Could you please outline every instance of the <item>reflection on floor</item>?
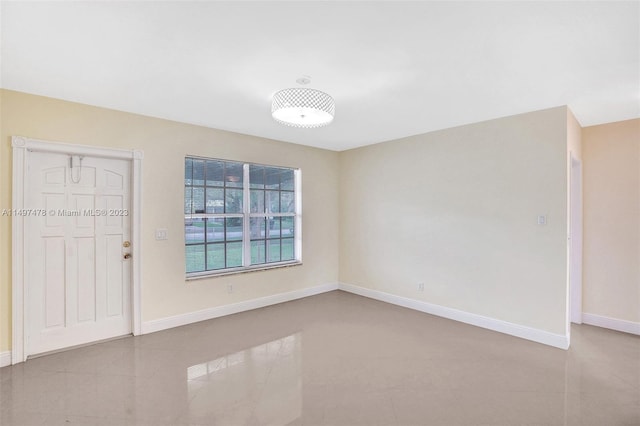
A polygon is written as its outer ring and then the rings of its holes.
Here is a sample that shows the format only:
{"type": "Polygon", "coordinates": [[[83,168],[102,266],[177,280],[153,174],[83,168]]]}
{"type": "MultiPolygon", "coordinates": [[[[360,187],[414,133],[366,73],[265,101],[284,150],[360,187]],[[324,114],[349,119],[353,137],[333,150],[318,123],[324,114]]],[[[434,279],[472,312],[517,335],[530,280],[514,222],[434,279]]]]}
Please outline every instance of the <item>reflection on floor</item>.
{"type": "Polygon", "coordinates": [[[309,298],[143,336],[126,338],[34,359],[18,365],[0,369],[0,425],[215,425],[640,425],[640,337],[587,326],[572,327],[572,348],[565,351],[338,291],[309,298]]]}
{"type": "Polygon", "coordinates": [[[201,418],[199,422],[208,423],[207,413],[211,413],[217,424],[239,425],[248,424],[288,425],[300,417],[302,413],[301,344],[301,332],[228,355],[203,363],[188,367],[187,371],[188,389],[191,414],[201,418]],[[228,385],[240,383],[240,386],[228,385]]]}

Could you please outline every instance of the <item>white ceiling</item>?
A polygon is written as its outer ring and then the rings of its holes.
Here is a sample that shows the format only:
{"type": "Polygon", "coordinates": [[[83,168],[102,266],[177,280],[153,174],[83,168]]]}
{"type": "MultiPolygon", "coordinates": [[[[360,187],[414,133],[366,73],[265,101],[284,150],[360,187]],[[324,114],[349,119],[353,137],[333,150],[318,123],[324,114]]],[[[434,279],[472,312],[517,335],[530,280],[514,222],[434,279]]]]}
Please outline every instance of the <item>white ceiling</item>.
{"type": "Polygon", "coordinates": [[[1,84],[4,88],[328,149],[340,150],[474,122],[567,104],[583,126],[640,117],[640,1],[627,2],[457,2],[339,1],[329,2],[217,1],[1,2],[1,84]],[[317,129],[294,129],[275,123],[270,115],[271,94],[283,88],[297,86],[295,79],[309,74],[312,87],[330,93],[336,100],[336,116],[332,125],[317,129]]]}

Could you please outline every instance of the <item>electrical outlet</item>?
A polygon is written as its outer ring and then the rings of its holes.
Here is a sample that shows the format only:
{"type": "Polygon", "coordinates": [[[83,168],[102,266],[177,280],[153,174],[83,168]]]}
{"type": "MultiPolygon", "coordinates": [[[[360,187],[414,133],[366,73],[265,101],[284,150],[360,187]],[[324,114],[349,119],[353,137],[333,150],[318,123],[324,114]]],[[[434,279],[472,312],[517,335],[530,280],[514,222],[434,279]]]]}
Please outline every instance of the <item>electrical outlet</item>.
{"type": "Polygon", "coordinates": [[[420,282],[419,284],[418,282],[418,291],[423,292],[424,290],[424,283],[420,282]]]}
{"type": "Polygon", "coordinates": [[[234,290],[233,285],[234,284],[227,284],[227,292],[230,294],[232,294],[234,290]]]}

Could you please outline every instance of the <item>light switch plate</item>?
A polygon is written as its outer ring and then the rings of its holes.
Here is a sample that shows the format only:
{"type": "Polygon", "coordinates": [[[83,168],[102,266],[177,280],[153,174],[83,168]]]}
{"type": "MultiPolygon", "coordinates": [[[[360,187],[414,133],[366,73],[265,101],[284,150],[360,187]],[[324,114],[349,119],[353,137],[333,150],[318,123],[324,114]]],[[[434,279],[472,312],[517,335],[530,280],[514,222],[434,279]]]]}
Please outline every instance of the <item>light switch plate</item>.
{"type": "Polygon", "coordinates": [[[157,240],[167,240],[168,238],[168,233],[167,229],[156,229],[155,234],[156,241],[157,240]]]}

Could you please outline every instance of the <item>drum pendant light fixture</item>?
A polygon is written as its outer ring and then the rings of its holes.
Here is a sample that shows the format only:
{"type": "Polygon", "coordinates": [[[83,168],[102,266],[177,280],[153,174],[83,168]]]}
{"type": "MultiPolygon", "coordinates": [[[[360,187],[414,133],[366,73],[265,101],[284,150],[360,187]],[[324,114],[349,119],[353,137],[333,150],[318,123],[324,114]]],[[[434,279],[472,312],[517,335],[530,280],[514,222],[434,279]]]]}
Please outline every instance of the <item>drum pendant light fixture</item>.
{"type": "MultiPolygon", "coordinates": [[[[313,128],[325,126],[332,122],[335,114],[335,104],[333,98],[329,95],[321,91],[304,87],[283,89],[275,93],[272,100],[272,117],[279,123],[289,126],[303,128],[313,128]]],[[[300,84],[308,84],[310,81],[309,77],[304,76],[296,81],[300,84]]]]}

